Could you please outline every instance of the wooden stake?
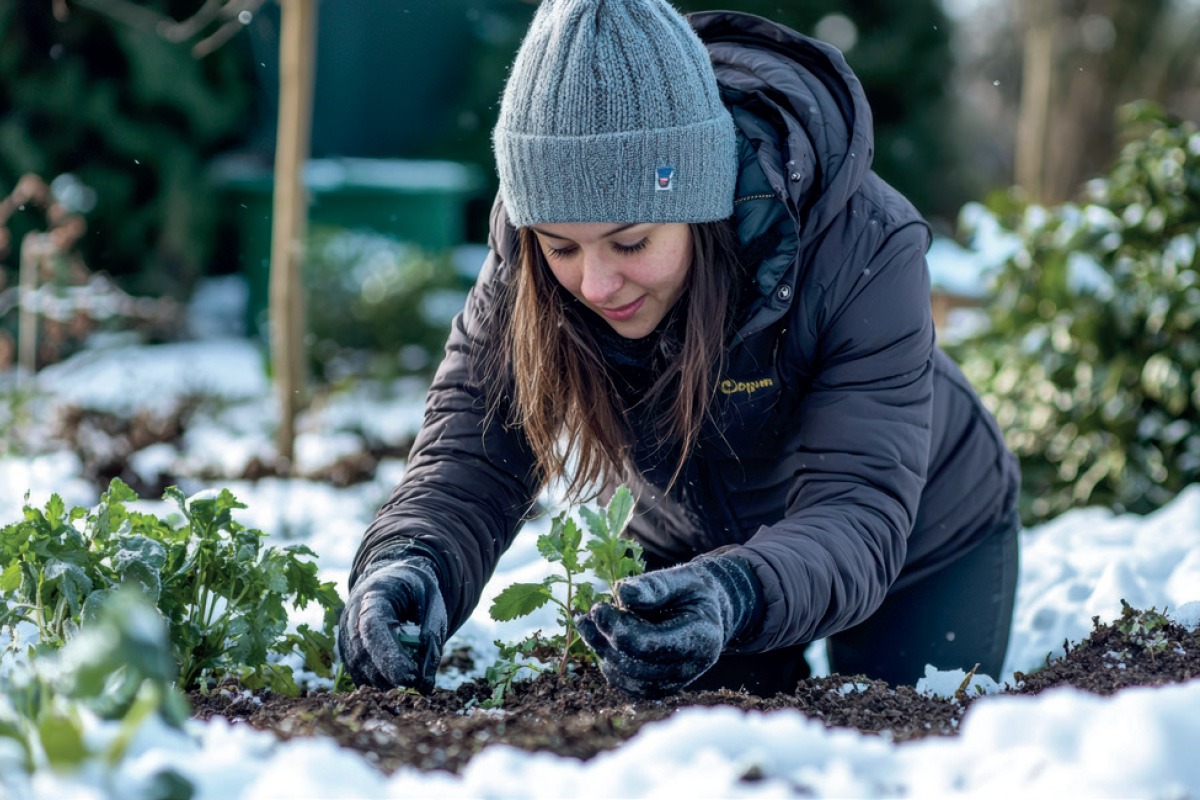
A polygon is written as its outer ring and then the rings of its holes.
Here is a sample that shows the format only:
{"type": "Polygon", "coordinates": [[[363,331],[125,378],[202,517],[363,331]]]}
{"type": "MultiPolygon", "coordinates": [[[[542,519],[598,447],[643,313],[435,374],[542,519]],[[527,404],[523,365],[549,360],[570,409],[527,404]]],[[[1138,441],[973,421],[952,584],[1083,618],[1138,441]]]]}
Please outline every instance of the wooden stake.
{"type": "Polygon", "coordinates": [[[316,0],[280,0],[281,9],[280,76],[280,95],[274,180],[273,221],[269,292],[270,342],[280,417],[277,444],[281,468],[290,471],[294,453],[295,419],[305,400],[306,368],[304,350],[304,319],[302,271],[307,233],[307,196],[301,175],[310,151],[315,55],[316,19],[316,0]]]}

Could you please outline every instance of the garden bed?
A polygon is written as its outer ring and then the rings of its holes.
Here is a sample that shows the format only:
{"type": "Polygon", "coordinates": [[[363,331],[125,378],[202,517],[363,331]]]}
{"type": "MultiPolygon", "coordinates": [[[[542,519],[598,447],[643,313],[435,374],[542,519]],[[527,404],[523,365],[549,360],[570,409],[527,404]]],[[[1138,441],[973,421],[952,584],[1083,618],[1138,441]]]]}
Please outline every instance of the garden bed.
{"type": "MultiPolygon", "coordinates": [[[[661,701],[639,701],[609,687],[597,671],[588,668],[561,678],[552,672],[513,686],[501,711],[481,708],[493,691],[482,679],[423,696],[401,690],[383,691],[367,688],[340,695],[316,693],[296,698],[236,691],[191,695],[195,717],[204,720],[222,717],[272,731],[284,738],[322,734],[360,752],[387,773],[404,766],[457,772],[482,748],[497,743],[585,759],[620,745],[645,725],[692,706],[729,706],[749,711],[796,710],[831,727],[848,728],[904,741],[929,736],[953,736],[972,704],[989,700],[961,691],[956,699],[931,698],[905,686],[894,690],[883,683],[839,675],[803,680],[794,693],[765,698],[732,691],[684,692],[661,701]]],[[[1018,677],[1005,693],[1029,695],[1065,685],[1105,696],[1128,687],[1177,683],[1200,678],[1200,630],[1190,631],[1151,612],[1144,614],[1127,609],[1122,618],[1108,625],[1096,621],[1091,636],[1036,672],[1018,677]]],[[[743,780],[756,780],[752,769],[743,780]]]]}

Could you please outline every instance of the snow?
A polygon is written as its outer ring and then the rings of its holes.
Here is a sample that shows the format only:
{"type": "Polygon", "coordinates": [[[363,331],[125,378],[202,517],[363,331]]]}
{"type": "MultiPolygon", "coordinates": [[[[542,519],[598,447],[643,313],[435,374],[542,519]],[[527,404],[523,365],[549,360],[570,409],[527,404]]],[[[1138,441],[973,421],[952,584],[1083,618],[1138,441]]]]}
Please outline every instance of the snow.
{"type": "MultiPolygon", "coordinates": [[[[700,797],[1103,796],[1200,797],[1200,761],[1193,756],[1200,729],[1200,681],[1181,685],[1127,690],[1106,699],[1063,688],[1036,697],[988,696],[966,714],[959,737],[896,744],[883,737],[829,729],[795,712],[748,713],[728,708],[689,709],[645,728],[624,746],[586,762],[495,745],[476,757],[460,776],[403,769],[386,777],[366,757],[319,738],[283,742],[243,724],[189,722],[182,733],[148,722],[132,741],[127,759],[107,778],[95,767],[74,774],[42,770],[26,780],[11,757],[0,750],[0,795],[23,797],[107,797],[110,785],[132,790],[167,766],[194,782],[197,800],[300,797],[700,797]]],[[[1016,670],[1033,670],[1069,641],[1087,637],[1093,616],[1114,619],[1123,599],[1139,607],[1156,606],[1187,626],[1200,628],[1200,486],[1192,486],[1155,514],[1140,518],[1089,507],[1025,531],[1011,650],[1002,676],[974,676],[969,685],[990,694],[1016,670]]],[[[127,413],[141,409],[160,413],[200,390],[208,397],[180,448],[153,446],[133,459],[139,471],[211,464],[227,471],[271,451],[275,413],[259,347],[228,336],[226,324],[198,320],[192,329],[210,331],[212,337],[182,344],[94,349],[39,374],[43,415],[68,402],[127,413]]],[[[343,489],[301,480],[222,481],[246,506],[238,520],[288,542],[306,542],[320,555],[321,574],[344,588],[360,535],[405,469],[402,461],[384,461],[373,481],[343,489]]],[[[396,443],[414,434],[421,421],[421,390],[409,383],[338,394],[302,416],[300,458],[307,468],[330,462],[346,451],[354,434],[396,443]]],[[[529,524],[503,558],[477,610],[448,646],[471,645],[484,661],[495,655],[494,639],[512,640],[555,623],[549,607],[522,621],[495,623],[486,614],[493,595],[513,581],[539,580],[547,569],[536,552],[535,538],[548,524],[544,518],[529,524]]],[[[27,490],[36,505],[57,491],[70,503],[89,506],[97,500],[75,456],[61,452],[0,456],[0,524],[17,519],[27,490]]],[[[962,671],[929,671],[920,689],[951,696],[966,676],[962,671]]],[[[227,321],[237,318],[215,289],[204,300],[227,321]]],[[[180,488],[189,494],[215,488],[193,478],[180,488]]],[[[115,736],[110,723],[93,722],[97,739],[115,736]]],[[[445,689],[472,675],[441,675],[437,682],[445,689]]]]}
{"type": "Polygon", "coordinates": [[[268,385],[264,357],[259,348],[242,339],[229,338],[167,344],[151,347],[128,345],[88,350],[69,360],[45,368],[38,374],[38,389],[60,400],[115,413],[129,414],[136,410],[146,410],[162,414],[170,413],[182,399],[199,394],[219,396],[226,399],[259,398],[267,395],[268,385]]]}
{"type": "Polygon", "coordinates": [[[934,290],[954,295],[976,299],[983,299],[984,282],[977,254],[950,239],[939,237],[934,239],[926,256],[931,278],[931,284],[934,290]]]}
{"type": "Polygon", "coordinates": [[[968,696],[991,694],[1001,691],[1004,687],[986,674],[972,674],[968,682],[968,672],[960,669],[939,670],[927,664],[925,676],[917,682],[916,689],[919,693],[947,699],[954,697],[960,688],[965,686],[964,690],[968,696]]]}

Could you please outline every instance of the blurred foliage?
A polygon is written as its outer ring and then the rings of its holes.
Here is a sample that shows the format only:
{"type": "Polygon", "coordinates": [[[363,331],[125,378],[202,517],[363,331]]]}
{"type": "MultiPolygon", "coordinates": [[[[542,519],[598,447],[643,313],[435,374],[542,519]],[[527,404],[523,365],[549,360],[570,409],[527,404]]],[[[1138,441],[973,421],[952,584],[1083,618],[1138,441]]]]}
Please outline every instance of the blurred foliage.
{"type": "Polygon", "coordinates": [[[42,651],[30,660],[14,663],[0,686],[0,744],[5,745],[0,774],[0,796],[27,797],[44,792],[31,792],[31,780],[37,773],[89,774],[105,788],[92,796],[187,799],[194,795],[193,785],[175,769],[155,764],[148,770],[130,765],[138,755],[137,737],[160,736],[166,729],[181,731],[191,712],[187,698],[173,685],[177,673],[164,622],[152,605],[133,590],[116,592],[98,607],[96,615],[61,651],[42,651]]]}
{"type": "MultiPolygon", "coordinates": [[[[245,135],[253,87],[242,36],[203,60],[194,59],[186,45],[171,43],[70,3],[65,21],[57,21],[50,2],[0,3],[0,191],[7,191],[23,173],[34,173],[48,177],[70,172],[95,192],[95,208],[87,209],[90,229],[81,245],[87,265],[120,277],[129,289],[142,293],[182,295],[205,268],[216,217],[216,200],[204,181],[207,157],[238,142],[245,135]]],[[[143,5],[182,18],[195,12],[202,0],[148,0],[143,5]]]]}
{"type": "Polygon", "coordinates": [[[428,253],[376,234],[318,227],[311,232],[309,257],[304,274],[307,302],[308,346],[314,377],[331,382],[354,376],[391,378],[406,374],[430,376],[440,361],[452,317],[462,308],[472,277],[457,270],[449,253],[428,253]]]}
{"type": "Polygon", "coordinates": [[[468,237],[469,241],[486,241],[491,207],[498,186],[491,146],[491,134],[498,117],[500,98],[510,65],[538,4],[529,0],[481,0],[469,13],[472,39],[464,49],[469,55],[469,71],[453,127],[434,139],[417,155],[470,162],[481,166],[488,183],[487,189],[469,204],[468,237]]]}
{"type": "Polygon", "coordinates": [[[995,277],[988,330],[951,348],[997,418],[1023,467],[1022,513],[1026,523],[1043,520],[1079,505],[1106,505],[1121,511],[1144,513],[1163,505],[1186,485],[1200,479],[1200,342],[1195,335],[1200,309],[1200,137],[1195,124],[1170,118],[1150,103],[1123,106],[1121,122],[1128,141],[1108,175],[1087,184],[1083,202],[1047,208],[1024,203],[1016,193],[999,194],[988,202],[993,216],[984,216],[1008,236],[1011,250],[995,277]]]}
{"type": "Polygon", "coordinates": [[[79,242],[88,230],[85,218],[77,209],[92,206],[95,192],[68,173],[58,176],[50,185],[33,173],[23,175],[9,196],[0,198],[0,264],[9,263],[21,244],[20,262],[31,284],[5,286],[6,275],[0,272],[0,372],[10,369],[17,361],[17,345],[21,316],[27,309],[35,313],[34,351],[24,353],[28,363],[20,365],[32,369],[62,360],[85,347],[98,333],[122,331],[153,341],[170,337],[179,329],[180,305],[169,297],[133,297],[119,288],[107,274],[96,274],[89,270],[79,251],[79,242]],[[12,226],[24,231],[19,240],[13,236],[12,226]]]}

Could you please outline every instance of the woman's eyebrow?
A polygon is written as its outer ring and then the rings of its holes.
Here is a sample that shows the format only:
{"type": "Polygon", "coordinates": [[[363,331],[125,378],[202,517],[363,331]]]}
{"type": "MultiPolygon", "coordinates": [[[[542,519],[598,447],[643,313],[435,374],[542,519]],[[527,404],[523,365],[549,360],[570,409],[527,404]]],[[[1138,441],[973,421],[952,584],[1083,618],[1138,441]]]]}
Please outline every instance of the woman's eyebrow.
{"type": "MultiPolygon", "coordinates": [[[[569,237],[535,226],[530,226],[530,229],[544,236],[565,241],[570,241],[569,237]]],[[[626,223],[617,226],[610,230],[602,234],[600,238],[604,238],[610,236],[643,223],[626,223]]]]}

